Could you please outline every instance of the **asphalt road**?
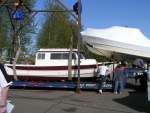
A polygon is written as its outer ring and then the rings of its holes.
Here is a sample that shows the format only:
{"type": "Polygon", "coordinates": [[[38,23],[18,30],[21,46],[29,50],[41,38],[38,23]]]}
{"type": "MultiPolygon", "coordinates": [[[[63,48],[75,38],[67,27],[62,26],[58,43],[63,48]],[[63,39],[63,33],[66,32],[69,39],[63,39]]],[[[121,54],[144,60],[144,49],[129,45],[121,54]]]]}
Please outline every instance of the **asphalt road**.
{"type": "Polygon", "coordinates": [[[123,90],[122,94],[115,94],[110,90],[104,90],[102,94],[98,94],[95,90],[84,90],[80,93],[77,93],[72,90],[74,89],[61,90],[63,89],[55,89],[29,88],[25,87],[19,88],[11,88],[9,93],[8,98],[15,106],[12,112],[13,113],[101,113],[99,112],[106,113],[150,113],[150,102],[148,102],[147,97],[147,92],[142,89],[139,85],[135,86],[132,84],[134,84],[134,80],[130,79],[128,79],[126,86],[127,87],[123,90]]]}

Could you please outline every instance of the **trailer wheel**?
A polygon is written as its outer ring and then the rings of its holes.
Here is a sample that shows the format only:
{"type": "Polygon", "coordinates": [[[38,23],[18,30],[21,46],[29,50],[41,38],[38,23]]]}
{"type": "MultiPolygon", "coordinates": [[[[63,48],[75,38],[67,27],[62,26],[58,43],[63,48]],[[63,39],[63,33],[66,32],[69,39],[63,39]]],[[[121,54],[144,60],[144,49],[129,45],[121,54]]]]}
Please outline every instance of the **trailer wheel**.
{"type": "Polygon", "coordinates": [[[145,74],[141,75],[140,79],[140,83],[143,88],[146,89],[147,87],[147,74],[143,73],[145,74]]]}

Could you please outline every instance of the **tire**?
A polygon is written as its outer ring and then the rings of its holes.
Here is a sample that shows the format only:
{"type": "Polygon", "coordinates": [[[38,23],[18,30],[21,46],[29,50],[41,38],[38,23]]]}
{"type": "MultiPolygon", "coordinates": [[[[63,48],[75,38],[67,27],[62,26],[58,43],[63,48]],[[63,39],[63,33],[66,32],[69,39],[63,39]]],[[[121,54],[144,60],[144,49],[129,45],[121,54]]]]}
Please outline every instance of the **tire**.
{"type": "Polygon", "coordinates": [[[145,89],[147,88],[147,72],[146,74],[144,72],[144,74],[139,76],[142,76],[140,78],[140,82],[141,86],[145,89]]]}

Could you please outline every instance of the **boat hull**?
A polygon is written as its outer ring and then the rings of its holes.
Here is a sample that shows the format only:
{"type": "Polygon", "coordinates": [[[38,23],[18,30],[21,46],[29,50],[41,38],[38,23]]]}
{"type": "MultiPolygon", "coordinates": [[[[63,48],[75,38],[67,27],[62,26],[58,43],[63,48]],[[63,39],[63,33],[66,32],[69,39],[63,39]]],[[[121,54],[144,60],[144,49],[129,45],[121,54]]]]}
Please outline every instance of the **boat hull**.
{"type": "MultiPolygon", "coordinates": [[[[19,66],[21,65],[16,65],[15,68],[16,68],[17,78],[20,80],[36,80],[40,81],[38,80],[45,81],[55,81],[64,80],[68,80],[68,66],[41,66],[29,65],[19,66]]],[[[91,79],[96,77],[97,76],[96,71],[96,65],[94,64],[92,65],[81,65],[80,68],[80,78],[83,79],[91,79]]],[[[10,77],[11,79],[15,79],[14,78],[13,66],[9,64],[5,64],[6,70],[6,71],[10,77]]],[[[72,66],[72,70],[71,73],[72,79],[77,79],[78,77],[78,66],[76,65],[74,66],[72,66]]]]}
{"type": "Polygon", "coordinates": [[[111,58],[114,57],[112,58],[130,59],[135,59],[138,57],[142,58],[145,61],[150,61],[150,40],[145,37],[138,29],[127,28],[121,27],[113,27],[111,28],[99,30],[95,29],[87,29],[86,31],[82,32],[81,32],[83,39],[83,40],[87,45],[88,48],[91,52],[111,58]]]}
{"type": "MultiPolygon", "coordinates": [[[[150,48],[144,47],[140,47],[128,44],[120,43],[117,45],[116,46],[117,42],[113,46],[114,40],[112,44],[112,41],[109,41],[106,43],[105,44],[103,43],[96,43],[87,41],[87,46],[90,51],[96,54],[108,57],[109,58],[113,58],[128,59],[137,59],[135,58],[139,57],[145,60],[146,61],[150,61],[150,52],[146,51],[144,51],[149,49],[150,49],[150,48]],[[119,45],[120,44],[124,45],[122,47],[118,46],[119,45]],[[111,43],[108,45],[107,43],[111,43]]],[[[106,39],[105,42],[107,41],[106,39]]],[[[103,41],[98,41],[101,42],[103,41]]]]}

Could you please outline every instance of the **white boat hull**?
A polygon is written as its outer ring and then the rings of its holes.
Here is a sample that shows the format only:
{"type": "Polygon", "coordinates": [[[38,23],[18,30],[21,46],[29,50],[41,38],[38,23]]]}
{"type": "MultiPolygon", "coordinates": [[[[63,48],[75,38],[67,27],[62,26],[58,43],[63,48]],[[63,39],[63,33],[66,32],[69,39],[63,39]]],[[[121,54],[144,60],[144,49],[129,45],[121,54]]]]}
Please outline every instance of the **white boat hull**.
{"type": "MultiPolygon", "coordinates": [[[[22,66],[16,65],[16,69],[17,77],[19,80],[45,80],[49,81],[58,80],[67,80],[68,78],[68,70],[66,65],[66,67],[64,66],[58,66],[60,67],[55,66],[54,68],[51,66],[45,66],[45,70],[42,65],[42,69],[41,66],[28,65],[22,66]],[[20,68],[25,68],[23,69],[18,69],[20,68]],[[41,67],[41,71],[40,69],[41,67]]],[[[89,65],[79,66],[81,67],[80,72],[80,78],[92,78],[97,76],[96,72],[95,74],[96,65],[94,63],[93,65],[89,65]]],[[[7,64],[4,66],[8,66],[6,67],[6,71],[10,77],[11,78],[13,79],[14,77],[14,73],[11,65],[7,64]]],[[[72,69],[71,74],[72,78],[78,78],[78,71],[77,66],[73,67],[77,69],[72,69]]]]}
{"type": "MultiPolygon", "coordinates": [[[[14,79],[17,75],[17,79],[22,80],[39,80],[52,81],[63,80],[67,80],[72,77],[72,79],[77,78],[78,78],[78,57],[77,52],[79,52],[75,49],[72,50],[72,59],[70,60],[69,61],[70,51],[69,49],[59,49],[53,48],[55,49],[43,49],[37,50],[36,55],[35,65],[31,65],[17,64],[13,66],[13,64],[5,64],[6,68],[6,71],[12,80],[13,79],[14,79]],[[70,67],[71,69],[68,68],[70,67]],[[16,75],[15,73],[16,71],[16,75]],[[16,76],[14,76],[15,74],[16,76]]],[[[80,74],[79,74],[81,79],[84,78],[92,78],[96,76],[95,71],[96,67],[96,63],[97,63],[95,59],[85,59],[81,53],[80,64],[80,74]]]]}
{"type": "Polygon", "coordinates": [[[100,33],[98,38],[98,36],[94,36],[92,33],[92,35],[84,33],[82,33],[84,42],[86,43],[89,50],[94,53],[105,56],[110,58],[114,57],[113,58],[132,59],[136,59],[138,57],[142,58],[146,61],[150,61],[150,40],[149,42],[149,46],[147,46],[148,44],[148,42],[146,43],[147,45],[145,46],[139,44],[140,45],[136,44],[129,43],[122,41],[122,42],[118,40],[118,41],[114,39],[115,40],[111,40],[111,38],[105,38],[101,36],[101,34],[100,33]]]}

